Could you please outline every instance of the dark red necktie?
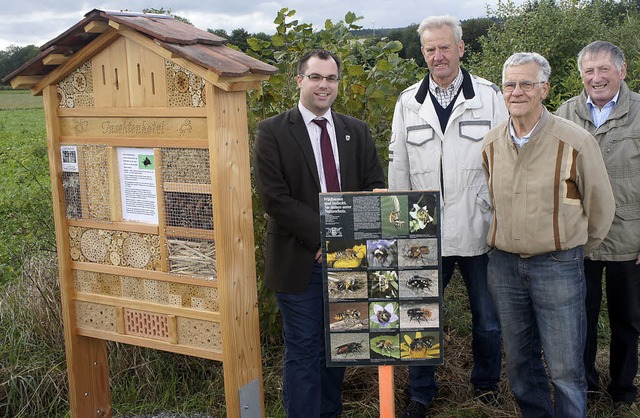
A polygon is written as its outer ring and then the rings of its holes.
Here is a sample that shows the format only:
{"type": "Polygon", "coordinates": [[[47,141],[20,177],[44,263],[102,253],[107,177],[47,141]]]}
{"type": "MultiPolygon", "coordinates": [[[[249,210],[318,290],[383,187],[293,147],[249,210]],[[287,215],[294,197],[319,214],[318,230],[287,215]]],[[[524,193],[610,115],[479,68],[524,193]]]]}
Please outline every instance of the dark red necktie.
{"type": "Polygon", "coordinates": [[[323,118],[319,119],[314,119],[313,122],[320,126],[321,130],[320,142],[323,165],[327,192],[339,192],[340,190],[338,176],[330,139],[326,125],[327,125],[327,120],[323,118]]]}

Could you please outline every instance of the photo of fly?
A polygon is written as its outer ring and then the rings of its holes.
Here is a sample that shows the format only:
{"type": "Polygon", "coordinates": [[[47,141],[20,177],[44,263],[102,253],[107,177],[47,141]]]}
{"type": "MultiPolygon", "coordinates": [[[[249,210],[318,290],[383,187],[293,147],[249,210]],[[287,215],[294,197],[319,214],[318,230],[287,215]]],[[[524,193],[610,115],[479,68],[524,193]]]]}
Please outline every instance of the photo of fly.
{"type": "Polygon", "coordinates": [[[438,221],[438,215],[435,211],[436,206],[437,196],[432,194],[424,194],[416,196],[411,194],[408,201],[409,211],[409,230],[412,235],[420,235],[435,236],[436,232],[436,225],[438,221]]]}
{"type": "Polygon", "coordinates": [[[326,259],[327,267],[337,269],[353,269],[367,266],[367,247],[365,241],[342,239],[334,239],[326,241],[326,259]]]}
{"type": "Polygon", "coordinates": [[[442,353],[440,349],[440,344],[437,332],[416,331],[415,333],[402,333],[401,338],[400,350],[401,352],[401,359],[405,360],[420,359],[436,359],[441,358],[442,353]]]}
{"type": "Polygon", "coordinates": [[[349,271],[329,271],[327,274],[329,300],[337,299],[366,298],[367,296],[367,272],[349,271]]]}
{"type": "Polygon", "coordinates": [[[397,266],[397,260],[398,252],[396,240],[369,240],[367,243],[367,259],[370,268],[388,268],[397,266]]]}
{"type": "Polygon", "coordinates": [[[419,303],[405,303],[400,306],[400,321],[403,329],[418,328],[422,328],[425,326],[432,326],[439,323],[439,305],[436,303],[427,303],[421,302],[419,303]]]}
{"type": "Polygon", "coordinates": [[[438,262],[438,253],[437,238],[415,238],[413,239],[399,239],[397,243],[398,253],[398,266],[403,267],[413,267],[436,266],[438,262]]]}
{"type": "Polygon", "coordinates": [[[433,269],[429,270],[423,269],[421,270],[401,270],[398,277],[400,298],[433,297],[439,297],[438,280],[438,269],[433,269]]]}

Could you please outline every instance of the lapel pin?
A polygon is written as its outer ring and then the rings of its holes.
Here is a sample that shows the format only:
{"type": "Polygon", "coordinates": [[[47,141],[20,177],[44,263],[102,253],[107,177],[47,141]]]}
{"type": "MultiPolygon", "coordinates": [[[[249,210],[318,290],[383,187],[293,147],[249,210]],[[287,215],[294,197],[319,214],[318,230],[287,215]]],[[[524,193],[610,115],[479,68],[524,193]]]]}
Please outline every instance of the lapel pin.
{"type": "Polygon", "coordinates": [[[350,135],[346,135],[345,138],[346,141],[350,141],[350,135]]]}

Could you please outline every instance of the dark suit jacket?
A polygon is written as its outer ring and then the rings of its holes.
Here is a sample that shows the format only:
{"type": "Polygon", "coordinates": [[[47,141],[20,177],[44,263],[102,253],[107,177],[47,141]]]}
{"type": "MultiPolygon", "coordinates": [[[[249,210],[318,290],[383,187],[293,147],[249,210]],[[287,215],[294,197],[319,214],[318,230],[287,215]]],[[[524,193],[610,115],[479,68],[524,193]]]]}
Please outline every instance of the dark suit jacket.
{"type": "MultiPolygon", "coordinates": [[[[256,189],[269,218],[267,229],[267,253],[265,277],[265,286],[279,292],[301,293],[306,290],[317,251],[320,247],[319,195],[321,191],[315,159],[309,136],[300,111],[297,107],[259,123],[254,152],[254,173],[256,189]]],[[[365,191],[385,187],[384,174],[368,126],[358,119],[333,112],[340,164],[341,191],[365,191]]]]}

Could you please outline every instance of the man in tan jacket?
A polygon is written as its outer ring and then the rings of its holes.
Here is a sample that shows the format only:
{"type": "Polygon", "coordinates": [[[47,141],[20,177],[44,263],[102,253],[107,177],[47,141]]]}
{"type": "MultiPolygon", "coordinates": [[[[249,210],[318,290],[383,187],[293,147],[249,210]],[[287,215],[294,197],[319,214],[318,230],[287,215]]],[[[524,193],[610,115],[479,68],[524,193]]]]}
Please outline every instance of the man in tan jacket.
{"type": "Polygon", "coordinates": [[[586,330],[583,254],[591,252],[607,235],[614,212],[614,200],[598,145],[589,133],[575,124],[549,113],[542,104],[549,91],[550,68],[546,59],[535,53],[517,53],[508,58],[503,67],[503,93],[510,117],[507,122],[491,130],[483,140],[482,158],[494,210],[493,218],[487,241],[494,249],[489,253],[488,284],[497,306],[503,333],[507,371],[510,384],[524,417],[586,418],[586,385],[583,358],[586,330]],[[552,404],[550,386],[541,356],[542,349],[554,388],[555,405],[552,404]]]}

